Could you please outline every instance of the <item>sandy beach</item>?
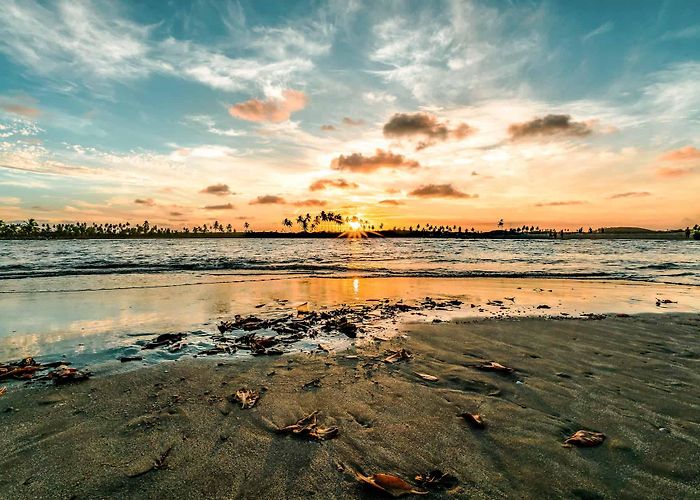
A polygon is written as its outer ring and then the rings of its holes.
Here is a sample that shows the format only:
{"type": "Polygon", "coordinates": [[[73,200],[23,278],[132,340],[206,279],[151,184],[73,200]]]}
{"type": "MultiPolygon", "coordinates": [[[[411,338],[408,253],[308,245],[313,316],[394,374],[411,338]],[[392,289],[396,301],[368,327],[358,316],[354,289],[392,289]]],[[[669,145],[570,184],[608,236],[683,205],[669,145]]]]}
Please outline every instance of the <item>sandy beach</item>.
{"type": "Polygon", "coordinates": [[[40,384],[14,388],[0,399],[0,496],[7,498],[91,498],[113,496],[124,498],[251,498],[353,498],[375,494],[356,480],[354,474],[393,473],[420,489],[416,476],[437,469],[455,478],[430,490],[433,497],[490,498],[690,498],[700,495],[696,466],[700,457],[700,371],[698,366],[700,315],[694,314],[607,315],[593,319],[479,318],[402,325],[399,336],[387,341],[366,342],[338,352],[311,352],[233,360],[222,357],[179,360],[63,386],[40,384]],[[307,437],[280,434],[277,430],[316,411],[320,427],[338,426],[338,436],[318,443],[307,437]],[[605,433],[605,442],[594,448],[565,448],[561,443],[580,429],[605,433]],[[232,397],[241,387],[260,391],[261,397],[253,407],[245,410],[232,397]],[[515,370],[509,374],[479,371],[473,365],[492,360],[515,370]],[[459,415],[464,412],[482,415],[486,428],[473,428],[459,415]],[[412,357],[392,363],[384,362],[393,349],[406,349],[412,357]],[[424,380],[417,373],[438,377],[435,381],[424,380]]]}

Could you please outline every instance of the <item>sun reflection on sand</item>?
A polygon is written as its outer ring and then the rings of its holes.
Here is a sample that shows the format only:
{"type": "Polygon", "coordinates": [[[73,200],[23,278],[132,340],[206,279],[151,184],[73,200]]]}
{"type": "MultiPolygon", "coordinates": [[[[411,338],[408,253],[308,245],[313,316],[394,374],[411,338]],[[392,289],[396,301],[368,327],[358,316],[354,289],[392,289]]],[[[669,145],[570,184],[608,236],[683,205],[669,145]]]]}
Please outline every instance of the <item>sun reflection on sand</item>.
{"type": "MultiPolygon", "coordinates": [[[[191,332],[210,329],[217,320],[230,319],[233,314],[288,314],[293,303],[308,302],[311,309],[380,300],[416,301],[428,296],[438,299],[456,298],[464,302],[464,306],[450,315],[490,317],[495,314],[518,315],[547,315],[617,312],[631,313],[654,312],[700,312],[700,299],[693,287],[644,283],[564,280],[548,279],[509,279],[369,278],[357,277],[326,279],[306,276],[272,281],[251,281],[243,283],[205,283],[188,285],[86,292],[33,294],[28,292],[5,295],[1,310],[11,311],[0,326],[0,359],[12,359],[27,355],[62,354],[75,351],[84,342],[86,351],[95,352],[108,346],[121,346],[134,344],[133,334],[154,335],[167,332],[191,332]],[[678,302],[656,307],[658,297],[678,302]],[[487,305],[501,301],[504,307],[487,305]],[[548,305],[550,309],[536,309],[540,305],[548,305]],[[41,301],[42,307],[37,309],[37,300],[41,301]]],[[[131,280],[158,283],[159,276],[132,276],[131,280]]],[[[351,247],[367,244],[357,241],[351,247]]]]}

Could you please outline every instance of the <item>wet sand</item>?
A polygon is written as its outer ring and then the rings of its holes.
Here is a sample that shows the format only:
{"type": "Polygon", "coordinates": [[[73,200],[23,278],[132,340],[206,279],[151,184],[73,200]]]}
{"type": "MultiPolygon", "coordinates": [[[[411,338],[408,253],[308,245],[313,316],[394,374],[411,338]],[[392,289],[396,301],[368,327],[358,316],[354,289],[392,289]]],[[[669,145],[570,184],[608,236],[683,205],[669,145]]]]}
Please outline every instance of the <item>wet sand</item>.
{"type": "Polygon", "coordinates": [[[627,317],[611,315],[601,320],[524,318],[458,320],[405,325],[402,336],[383,342],[369,343],[336,353],[316,352],[233,361],[227,358],[185,359],[67,386],[14,387],[0,399],[0,498],[184,497],[231,498],[353,498],[370,494],[351,473],[392,472],[414,483],[414,476],[437,468],[458,478],[457,486],[435,490],[434,497],[511,498],[688,498],[700,496],[697,468],[700,458],[700,316],[696,314],[649,314],[627,317]],[[340,436],[322,443],[274,432],[317,410],[321,426],[338,426],[340,436]],[[597,448],[562,448],[563,439],[581,428],[605,433],[607,440],[597,448]],[[242,409],[228,398],[242,387],[264,391],[253,409],[242,409]],[[512,375],[478,371],[471,364],[493,360],[516,369],[512,375]],[[385,364],[386,350],[403,347],[413,353],[411,360],[385,364]],[[488,427],[474,430],[458,414],[465,411],[482,415],[488,427]],[[437,382],[422,381],[415,372],[437,376],[437,382]]]}
{"type": "Polygon", "coordinates": [[[176,274],[87,276],[4,281],[0,302],[0,361],[32,357],[65,355],[77,364],[90,364],[118,357],[119,352],[133,343],[134,335],[157,335],[162,333],[208,331],[215,330],[215,323],[232,318],[234,314],[270,315],[288,312],[296,304],[307,301],[313,309],[349,304],[359,304],[374,300],[413,301],[429,296],[438,299],[460,299],[467,307],[455,314],[488,317],[503,315],[543,315],[622,312],[632,314],[648,312],[700,312],[700,295],[696,286],[672,285],[640,282],[557,279],[427,278],[330,278],[250,275],[246,276],[220,276],[180,273],[176,274]],[[655,304],[657,298],[673,300],[659,309],[655,304]],[[504,307],[487,304],[494,300],[504,301],[504,307]],[[548,305],[551,309],[537,309],[537,305],[548,305]],[[472,303],[481,307],[470,309],[472,303]]]}

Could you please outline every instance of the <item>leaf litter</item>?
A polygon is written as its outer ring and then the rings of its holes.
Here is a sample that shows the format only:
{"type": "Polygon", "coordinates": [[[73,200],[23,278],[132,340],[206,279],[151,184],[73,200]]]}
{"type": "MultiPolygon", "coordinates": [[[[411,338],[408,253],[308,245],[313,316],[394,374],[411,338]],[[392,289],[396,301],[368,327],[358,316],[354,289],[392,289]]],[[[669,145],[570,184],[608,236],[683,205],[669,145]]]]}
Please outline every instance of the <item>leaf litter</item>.
{"type": "Polygon", "coordinates": [[[310,414],[298,420],[297,422],[278,429],[278,432],[285,434],[289,434],[301,437],[307,437],[319,441],[327,440],[337,437],[339,434],[339,430],[337,426],[325,427],[319,427],[317,419],[319,411],[315,411],[310,414]]]}
{"type": "Polygon", "coordinates": [[[366,476],[358,472],[354,472],[356,479],[362,483],[370,486],[375,489],[391,495],[393,497],[399,497],[412,494],[419,495],[424,495],[429,493],[428,491],[415,488],[415,487],[396,475],[384,473],[378,473],[366,476]]]}

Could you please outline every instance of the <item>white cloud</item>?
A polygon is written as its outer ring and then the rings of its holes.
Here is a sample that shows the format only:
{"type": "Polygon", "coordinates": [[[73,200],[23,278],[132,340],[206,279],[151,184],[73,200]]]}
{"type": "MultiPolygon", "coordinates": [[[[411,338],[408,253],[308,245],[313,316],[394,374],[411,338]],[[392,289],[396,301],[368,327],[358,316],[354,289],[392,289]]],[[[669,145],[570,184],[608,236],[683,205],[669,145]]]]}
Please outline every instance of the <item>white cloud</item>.
{"type": "Polygon", "coordinates": [[[609,21],[601,25],[595,29],[589,32],[582,37],[582,41],[585,42],[593,38],[606,33],[610,32],[614,28],[614,24],[609,21]]]}
{"type": "Polygon", "coordinates": [[[149,72],[148,61],[148,47],[145,42],[150,29],[123,20],[117,16],[110,4],[100,4],[100,13],[90,4],[63,1],[50,4],[53,8],[43,6],[34,2],[9,0],[3,3],[3,13],[0,17],[0,49],[17,62],[30,67],[38,74],[49,75],[60,69],[76,76],[85,75],[107,78],[130,79],[143,76],[149,72]]]}
{"type": "Polygon", "coordinates": [[[3,3],[3,13],[0,17],[0,51],[21,65],[28,67],[35,73],[67,84],[69,88],[84,83],[88,86],[113,81],[128,81],[159,73],[195,81],[216,89],[233,92],[270,85],[285,86],[294,81],[294,76],[310,71],[314,66],[309,58],[326,53],[330,46],[324,38],[312,39],[306,34],[287,28],[262,29],[251,33],[245,49],[254,53],[255,57],[229,57],[222,48],[207,48],[192,42],[170,38],[159,40],[154,38],[153,27],[138,24],[123,18],[110,2],[71,2],[64,0],[44,6],[29,0],[21,2],[9,0],[3,3]],[[283,36],[285,42],[274,45],[275,36],[283,36]]]}
{"type": "Polygon", "coordinates": [[[700,24],[695,24],[679,30],[667,32],[659,39],[663,41],[689,39],[696,38],[700,37],[700,24]]]}
{"type": "Polygon", "coordinates": [[[482,98],[493,94],[512,95],[519,90],[513,83],[519,72],[535,59],[541,57],[542,38],[539,34],[540,12],[513,8],[505,12],[475,4],[455,1],[446,16],[437,17],[428,13],[395,16],[374,26],[375,47],[368,57],[386,68],[373,71],[388,82],[398,84],[410,91],[421,104],[450,101],[463,101],[467,98],[482,98]],[[518,30],[513,30],[513,25],[519,26],[518,30]]]}
{"type": "Polygon", "coordinates": [[[386,92],[380,92],[382,91],[374,92],[365,92],[362,96],[364,100],[370,104],[379,104],[381,103],[388,104],[392,103],[396,101],[396,96],[393,95],[386,92]]]}
{"type": "Polygon", "coordinates": [[[29,137],[37,135],[45,131],[33,122],[22,119],[11,119],[6,121],[0,122],[0,139],[4,139],[11,138],[16,139],[29,137]]]}
{"type": "Polygon", "coordinates": [[[317,24],[307,29],[288,26],[279,28],[257,27],[253,29],[253,39],[250,43],[250,47],[258,50],[272,59],[282,59],[293,58],[301,54],[311,57],[327,54],[331,47],[327,30],[323,25],[317,24]]]}
{"type": "Polygon", "coordinates": [[[225,129],[217,127],[216,122],[211,116],[205,115],[189,115],[185,117],[186,122],[191,122],[205,127],[208,132],[216,135],[228,137],[239,137],[248,135],[246,131],[238,129],[227,128],[225,129]]]}

